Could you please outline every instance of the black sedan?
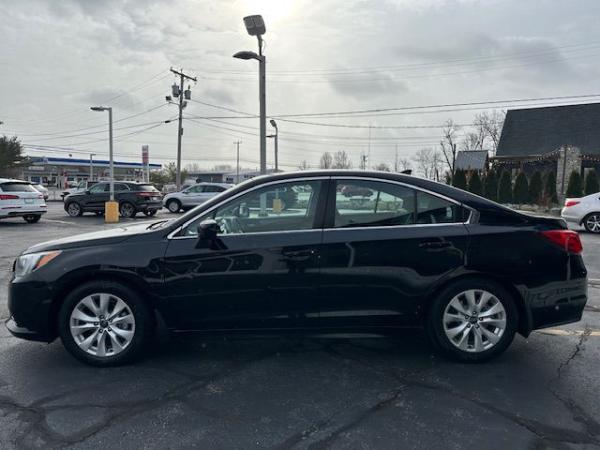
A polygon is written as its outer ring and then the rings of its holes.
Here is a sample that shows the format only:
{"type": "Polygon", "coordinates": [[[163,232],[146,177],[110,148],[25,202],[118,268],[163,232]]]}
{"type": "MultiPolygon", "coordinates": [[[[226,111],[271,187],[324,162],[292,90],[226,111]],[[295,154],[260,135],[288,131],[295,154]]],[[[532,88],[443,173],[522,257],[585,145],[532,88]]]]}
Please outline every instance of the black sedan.
{"type": "Polygon", "coordinates": [[[21,338],[50,342],[59,336],[67,349],[82,361],[100,366],[124,363],[143,353],[158,323],[173,331],[234,332],[299,330],[308,333],[389,333],[401,327],[424,326],[435,348],[460,361],[484,361],[505,351],[517,332],[525,336],[535,329],[580,320],[587,297],[587,283],[580,239],[561,219],[527,216],[456,188],[405,175],[350,171],[318,171],[280,174],[253,179],[219,195],[177,219],[129,226],[34,245],[17,258],[9,289],[9,331],[21,338]],[[359,190],[366,193],[359,201],[342,193],[359,190]]]}
{"type": "MultiPolygon", "coordinates": [[[[162,208],[162,195],[152,184],[132,182],[119,182],[114,182],[114,198],[119,204],[119,212],[122,217],[129,218],[133,218],[139,212],[143,213],[147,216],[154,216],[158,210],[162,208]]],[[[110,182],[101,182],[95,184],[87,190],[70,194],[64,198],[64,209],[70,216],[75,217],[81,216],[86,212],[93,212],[99,215],[105,212],[105,203],[109,201],[110,197],[110,182]]]]}

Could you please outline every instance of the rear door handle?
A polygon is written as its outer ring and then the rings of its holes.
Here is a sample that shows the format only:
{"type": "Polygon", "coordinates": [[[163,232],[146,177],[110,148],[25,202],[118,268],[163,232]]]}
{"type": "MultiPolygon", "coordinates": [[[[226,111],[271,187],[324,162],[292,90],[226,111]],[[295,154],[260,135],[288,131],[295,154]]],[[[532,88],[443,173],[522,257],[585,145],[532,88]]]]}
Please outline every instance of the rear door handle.
{"type": "Polygon", "coordinates": [[[426,241],[419,243],[419,247],[421,248],[428,249],[440,249],[449,247],[452,245],[451,242],[443,240],[433,240],[431,241],[426,241]]]}

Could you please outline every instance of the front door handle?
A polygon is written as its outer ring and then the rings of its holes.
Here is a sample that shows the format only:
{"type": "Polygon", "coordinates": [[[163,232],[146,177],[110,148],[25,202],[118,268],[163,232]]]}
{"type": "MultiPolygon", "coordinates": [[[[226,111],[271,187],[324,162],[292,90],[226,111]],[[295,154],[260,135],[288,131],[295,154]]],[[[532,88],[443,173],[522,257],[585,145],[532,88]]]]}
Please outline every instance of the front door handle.
{"type": "Polygon", "coordinates": [[[418,244],[420,248],[429,249],[439,249],[451,247],[451,242],[444,240],[432,240],[430,241],[424,241],[418,244]]]}

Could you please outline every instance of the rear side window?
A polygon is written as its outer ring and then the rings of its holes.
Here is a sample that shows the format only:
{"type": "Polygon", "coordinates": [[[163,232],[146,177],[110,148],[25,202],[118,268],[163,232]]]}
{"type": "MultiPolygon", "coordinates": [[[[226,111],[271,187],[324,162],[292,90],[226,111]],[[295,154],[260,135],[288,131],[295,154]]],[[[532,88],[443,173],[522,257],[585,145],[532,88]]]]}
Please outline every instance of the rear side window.
{"type": "Polygon", "coordinates": [[[138,185],[136,190],[138,191],[147,192],[159,192],[153,185],[149,184],[145,184],[141,185],[138,185]]]}
{"type": "Polygon", "coordinates": [[[225,188],[218,186],[213,186],[209,185],[204,187],[204,192],[211,193],[222,192],[226,189],[225,188]]]}
{"type": "Polygon", "coordinates": [[[118,192],[128,191],[130,190],[128,185],[126,184],[120,183],[116,183],[114,186],[114,190],[118,192]]]}
{"type": "Polygon", "coordinates": [[[110,187],[109,184],[96,184],[90,189],[90,193],[99,193],[108,192],[110,187]]]}
{"type": "Polygon", "coordinates": [[[337,180],[336,185],[334,228],[357,227],[390,226],[420,224],[453,223],[460,223],[465,221],[468,216],[468,210],[459,205],[434,195],[401,185],[383,182],[354,180],[337,180]]]}
{"type": "Polygon", "coordinates": [[[3,192],[37,192],[35,188],[31,185],[26,183],[4,183],[0,185],[0,190],[3,192]]]}

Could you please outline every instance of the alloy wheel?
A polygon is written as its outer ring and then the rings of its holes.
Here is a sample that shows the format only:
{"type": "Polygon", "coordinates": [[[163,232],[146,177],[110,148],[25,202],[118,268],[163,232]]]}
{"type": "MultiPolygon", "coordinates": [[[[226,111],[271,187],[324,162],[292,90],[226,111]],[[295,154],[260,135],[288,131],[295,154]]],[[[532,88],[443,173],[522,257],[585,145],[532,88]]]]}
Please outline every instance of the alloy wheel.
{"type": "Polygon", "coordinates": [[[120,208],[120,212],[121,216],[128,218],[133,217],[135,210],[134,206],[129,203],[123,203],[120,208]]]}
{"type": "Polygon", "coordinates": [[[175,201],[170,201],[167,206],[170,212],[172,213],[176,213],[180,210],[181,206],[180,206],[179,202],[175,201]]]}
{"type": "Polygon", "coordinates": [[[495,295],[487,291],[479,289],[470,289],[462,292],[453,297],[444,310],[443,319],[444,331],[449,341],[460,350],[472,353],[479,353],[491,349],[499,342],[506,329],[507,314],[503,305],[495,295]]]}
{"type": "Polygon", "coordinates": [[[113,294],[105,293],[96,293],[87,296],[78,302],[71,313],[69,321],[70,332],[75,342],[84,352],[97,357],[110,357],[118,354],[125,350],[131,343],[135,334],[135,319],[129,306],[120,298],[113,294]]]}
{"type": "Polygon", "coordinates": [[[79,216],[81,213],[81,207],[76,203],[70,203],[67,208],[67,211],[69,215],[75,217],[75,216],[79,216]]]}
{"type": "Polygon", "coordinates": [[[600,233],[600,214],[590,214],[585,220],[586,229],[591,232],[596,233],[600,233]]]}

